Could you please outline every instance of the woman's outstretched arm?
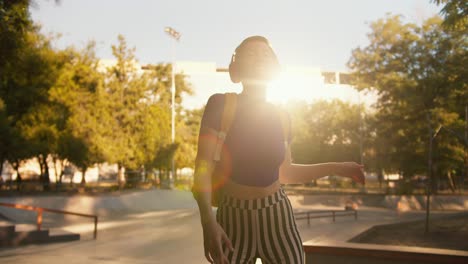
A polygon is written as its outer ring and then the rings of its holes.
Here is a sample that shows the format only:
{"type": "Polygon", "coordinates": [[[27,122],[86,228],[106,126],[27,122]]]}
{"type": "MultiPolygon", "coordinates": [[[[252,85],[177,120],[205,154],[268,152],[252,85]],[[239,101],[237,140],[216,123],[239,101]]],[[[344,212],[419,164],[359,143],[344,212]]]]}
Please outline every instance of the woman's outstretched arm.
{"type": "Polygon", "coordinates": [[[306,183],[319,178],[327,176],[334,175],[350,178],[358,183],[365,184],[365,179],[362,165],[354,162],[335,162],[312,164],[293,164],[291,160],[291,153],[289,145],[285,154],[285,158],[280,167],[279,176],[281,183],[289,184],[300,183],[306,183]]]}

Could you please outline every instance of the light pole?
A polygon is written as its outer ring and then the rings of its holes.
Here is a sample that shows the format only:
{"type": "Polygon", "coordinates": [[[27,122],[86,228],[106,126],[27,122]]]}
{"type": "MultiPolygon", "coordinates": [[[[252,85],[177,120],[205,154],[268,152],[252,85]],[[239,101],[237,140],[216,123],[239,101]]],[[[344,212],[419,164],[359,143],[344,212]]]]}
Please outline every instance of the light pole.
{"type": "MultiPolygon", "coordinates": [[[[172,53],[171,86],[171,141],[173,145],[175,141],[175,87],[175,68],[174,49],[174,45],[171,45],[172,53]]],[[[170,27],[165,27],[164,31],[172,38],[178,42],[179,42],[181,35],[181,34],[174,29],[170,27]]],[[[169,175],[169,182],[171,189],[173,186],[173,178],[175,174],[174,154],[172,157],[171,164],[171,171],[169,175]]]]}

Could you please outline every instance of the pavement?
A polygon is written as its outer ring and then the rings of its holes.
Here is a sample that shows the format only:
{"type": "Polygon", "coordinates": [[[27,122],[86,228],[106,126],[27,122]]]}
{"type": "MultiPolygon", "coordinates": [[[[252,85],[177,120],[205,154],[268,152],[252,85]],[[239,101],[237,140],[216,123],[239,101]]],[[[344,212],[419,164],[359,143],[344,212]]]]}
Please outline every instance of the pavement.
{"type": "MultiPolygon", "coordinates": [[[[110,197],[70,197],[65,199],[61,197],[45,197],[43,201],[35,200],[36,205],[47,202],[51,205],[68,205],[69,210],[82,208],[85,213],[104,212],[99,221],[98,237],[96,241],[92,237],[93,221],[61,219],[57,222],[50,220],[47,225],[56,229],[80,233],[82,237],[81,241],[43,245],[31,245],[14,248],[8,248],[0,249],[0,262],[6,264],[10,263],[55,264],[67,262],[67,264],[86,263],[207,263],[204,259],[202,233],[198,212],[195,204],[187,193],[172,191],[155,190],[151,191],[110,197]],[[126,211],[116,205],[121,205],[130,208],[126,211]],[[131,204],[135,202],[142,202],[138,205],[131,204]],[[80,206],[81,201],[86,201],[80,206]]],[[[331,218],[313,219],[308,227],[307,220],[298,220],[297,224],[303,241],[321,242],[346,241],[374,225],[424,219],[425,211],[411,211],[399,212],[395,210],[379,207],[361,206],[358,210],[358,217],[356,221],[353,216],[337,218],[335,223],[331,218]]],[[[305,203],[306,199],[300,196],[290,196],[294,210],[329,209],[343,209],[337,205],[332,206],[325,204],[305,203]]],[[[432,213],[432,217],[455,213],[452,211],[437,211],[432,213]]]]}

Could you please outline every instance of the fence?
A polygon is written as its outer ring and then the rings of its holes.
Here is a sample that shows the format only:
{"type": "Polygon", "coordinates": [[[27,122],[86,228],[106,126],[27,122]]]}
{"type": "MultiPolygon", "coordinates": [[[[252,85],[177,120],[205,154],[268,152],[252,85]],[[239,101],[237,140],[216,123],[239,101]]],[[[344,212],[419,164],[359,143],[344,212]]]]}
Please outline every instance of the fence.
{"type": "Polygon", "coordinates": [[[98,238],[97,237],[97,231],[98,217],[95,215],[85,214],[66,211],[53,209],[44,208],[25,205],[17,204],[4,203],[0,203],[0,207],[1,206],[22,210],[33,211],[37,211],[36,223],[38,232],[39,231],[41,230],[43,214],[43,212],[47,212],[61,214],[65,214],[79,216],[81,217],[94,218],[94,239],[98,238]]]}
{"type": "Polygon", "coordinates": [[[310,219],[321,218],[327,218],[332,217],[334,223],[336,218],[337,217],[350,216],[354,216],[355,220],[357,220],[357,210],[322,210],[320,211],[315,211],[297,212],[294,214],[296,220],[302,220],[307,219],[307,222],[309,226],[310,224],[310,219]]]}

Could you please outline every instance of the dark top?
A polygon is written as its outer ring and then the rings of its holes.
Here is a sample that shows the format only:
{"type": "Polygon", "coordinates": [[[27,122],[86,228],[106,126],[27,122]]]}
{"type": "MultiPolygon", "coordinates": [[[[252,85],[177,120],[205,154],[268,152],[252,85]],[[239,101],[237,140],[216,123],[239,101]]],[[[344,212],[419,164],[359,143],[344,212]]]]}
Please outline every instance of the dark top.
{"type": "MultiPolygon", "coordinates": [[[[269,185],[278,180],[279,174],[279,167],[284,159],[285,153],[283,130],[278,112],[274,105],[267,102],[253,99],[241,94],[238,95],[236,113],[225,140],[225,151],[222,152],[222,159],[229,159],[228,163],[230,168],[229,177],[236,183],[251,186],[264,187],[269,185]]],[[[219,132],[224,105],[224,94],[214,94],[209,99],[204,112],[201,124],[202,127],[209,127],[219,132]]],[[[291,133],[287,137],[289,143],[291,140],[291,133]]]]}

